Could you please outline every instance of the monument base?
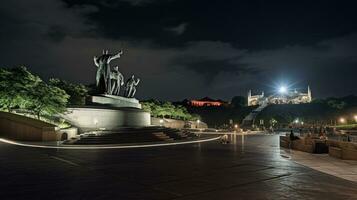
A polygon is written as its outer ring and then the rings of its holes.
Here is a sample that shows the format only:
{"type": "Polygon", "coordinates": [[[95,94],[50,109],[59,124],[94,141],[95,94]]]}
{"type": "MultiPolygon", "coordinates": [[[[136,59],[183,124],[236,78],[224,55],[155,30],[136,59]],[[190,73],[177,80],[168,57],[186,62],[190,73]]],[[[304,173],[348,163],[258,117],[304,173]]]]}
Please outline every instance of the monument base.
{"type": "Polygon", "coordinates": [[[91,104],[98,105],[98,104],[113,107],[119,108],[126,107],[142,109],[141,105],[137,99],[133,98],[128,98],[119,96],[111,95],[103,95],[105,94],[98,96],[91,96],[90,101],[91,104]]]}
{"type": "Polygon", "coordinates": [[[113,130],[117,129],[121,127],[143,127],[150,126],[151,122],[150,113],[144,111],[140,109],[132,108],[118,108],[102,106],[84,106],[82,107],[75,107],[67,108],[67,113],[63,117],[67,121],[73,125],[79,128],[79,132],[83,132],[95,130],[113,130]]]}
{"type": "Polygon", "coordinates": [[[121,127],[143,127],[150,126],[151,122],[150,113],[146,112],[141,109],[141,105],[137,99],[111,95],[106,95],[102,94],[104,95],[91,96],[86,106],[74,107],[67,108],[67,112],[62,117],[71,124],[78,128],[80,132],[83,132],[97,130],[115,130],[121,127]]]}

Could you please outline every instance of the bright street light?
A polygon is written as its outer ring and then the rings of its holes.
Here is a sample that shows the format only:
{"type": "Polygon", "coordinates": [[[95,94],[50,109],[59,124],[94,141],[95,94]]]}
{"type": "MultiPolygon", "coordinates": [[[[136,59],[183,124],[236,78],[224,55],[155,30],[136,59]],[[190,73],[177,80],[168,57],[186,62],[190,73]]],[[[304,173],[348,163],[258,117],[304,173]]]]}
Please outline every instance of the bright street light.
{"type": "Polygon", "coordinates": [[[345,118],[340,117],[342,118],[339,119],[340,123],[345,123],[346,119],[345,121],[345,118]]]}
{"type": "Polygon", "coordinates": [[[287,88],[285,86],[281,86],[279,89],[279,93],[283,94],[287,92],[287,88]]]}
{"type": "Polygon", "coordinates": [[[354,119],[357,123],[357,115],[354,115],[354,119]]]}

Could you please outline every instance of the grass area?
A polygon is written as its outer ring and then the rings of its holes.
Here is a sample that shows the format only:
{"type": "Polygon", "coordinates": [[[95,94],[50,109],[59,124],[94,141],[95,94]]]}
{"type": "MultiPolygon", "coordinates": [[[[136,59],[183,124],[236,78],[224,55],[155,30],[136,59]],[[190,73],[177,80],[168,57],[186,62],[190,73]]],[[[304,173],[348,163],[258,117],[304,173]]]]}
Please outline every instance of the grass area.
{"type": "MultiPolygon", "coordinates": [[[[61,129],[68,128],[72,126],[69,123],[65,122],[65,120],[59,117],[41,116],[39,120],[36,115],[35,115],[30,112],[23,110],[17,110],[16,112],[12,112],[12,114],[16,114],[19,115],[33,119],[45,122],[57,126],[61,129]]],[[[3,110],[1,111],[6,112],[8,111],[3,111],[3,110]]]]}
{"type": "Polygon", "coordinates": [[[357,124],[340,124],[342,125],[338,125],[334,126],[335,128],[342,129],[357,129],[357,124]]]}

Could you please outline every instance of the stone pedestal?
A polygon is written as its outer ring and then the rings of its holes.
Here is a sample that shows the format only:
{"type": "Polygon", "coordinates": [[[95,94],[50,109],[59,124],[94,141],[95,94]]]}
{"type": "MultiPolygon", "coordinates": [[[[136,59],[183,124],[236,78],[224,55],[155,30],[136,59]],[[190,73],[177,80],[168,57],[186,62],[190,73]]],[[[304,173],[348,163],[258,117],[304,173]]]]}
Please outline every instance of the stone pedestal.
{"type": "Polygon", "coordinates": [[[102,95],[98,96],[91,96],[90,101],[92,102],[90,103],[104,105],[112,107],[119,107],[117,108],[124,107],[137,108],[141,109],[141,105],[137,99],[133,98],[128,98],[119,96],[111,95],[102,95]]]}
{"type": "Polygon", "coordinates": [[[85,107],[77,107],[67,108],[68,111],[64,118],[73,125],[79,128],[80,132],[96,130],[113,130],[117,129],[121,127],[141,127],[150,126],[151,122],[150,113],[144,111],[140,109],[132,108],[119,108],[96,106],[87,106],[85,107]]]}
{"type": "Polygon", "coordinates": [[[111,95],[99,95],[97,96],[91,96],[89,100],[88,105],[84,106],[76,107],[71,107],[67,109],[67,113],[63,116],[68,122],[77,127],[78,127],[80,132],[90,131],[95,130],[113,130],[118,129],[121,127],[143,127],[151,125],[150,113],[146,112],[141,109],[141,105],[137,99],[111,95]]]}

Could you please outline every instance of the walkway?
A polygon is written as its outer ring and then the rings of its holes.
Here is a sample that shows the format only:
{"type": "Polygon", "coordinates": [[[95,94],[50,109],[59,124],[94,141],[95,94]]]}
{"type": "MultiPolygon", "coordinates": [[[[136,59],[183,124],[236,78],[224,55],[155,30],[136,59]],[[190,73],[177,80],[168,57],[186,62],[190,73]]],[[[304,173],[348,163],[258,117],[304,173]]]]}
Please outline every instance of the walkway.
{"type": "Polygon", "coordinates": [[[328,154],[312,154],[299,151],[289,150],[283,150],[282,153],[286,155],[294,161],[300,164],[308,167],[322,172],[328,174],[348,180],[352,181],[357,182],[357,161],[337,159],[329,156],[328,154]]]}
{"type": "Polygon", "coordinates": [[[186,199],[205,200],[218,199],[357,199],[357,183],[352,182],[311,169],[282,156],[277,135],[230,135],[231,143],[225,146],[217,141],[201,143],[149,148],[126,149],[88,150],[72,150],[33,148],[17,146],[0,142],[0,178],[0,189],[1,199],[130,199],[186,199]]]}

